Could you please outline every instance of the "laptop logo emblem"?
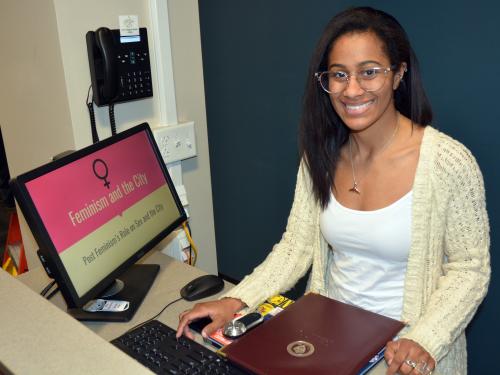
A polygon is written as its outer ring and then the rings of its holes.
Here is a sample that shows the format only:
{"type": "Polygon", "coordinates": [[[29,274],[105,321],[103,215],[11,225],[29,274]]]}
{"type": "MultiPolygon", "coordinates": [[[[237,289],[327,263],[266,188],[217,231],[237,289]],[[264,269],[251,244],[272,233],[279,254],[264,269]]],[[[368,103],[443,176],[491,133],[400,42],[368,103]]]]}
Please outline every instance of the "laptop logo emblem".
{"type": "Polygon", "coordinates": [[[310,343],[305,341],[300,340],[298,341],[294,341],[287,345],[287,350],[289,354],[295,357],[307,357],[313,354],[315,350],[314,345],[310,343]]]}

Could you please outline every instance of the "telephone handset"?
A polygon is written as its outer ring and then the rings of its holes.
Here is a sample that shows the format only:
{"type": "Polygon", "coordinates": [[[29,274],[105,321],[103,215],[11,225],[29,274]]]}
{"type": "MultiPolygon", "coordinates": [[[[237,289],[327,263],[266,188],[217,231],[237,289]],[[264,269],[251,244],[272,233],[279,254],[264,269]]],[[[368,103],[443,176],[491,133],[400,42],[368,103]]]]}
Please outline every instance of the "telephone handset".
{"type": "Polygon", "coordinates": [[[110,104],[139,99],[153,96],[147,34],[146,28],[140,28],[138,36],[120,36],[120,30],[112,30],[108,28],[102,27],[94,31],[89,31],[86,35],[87,47],[92,84],[93,100],[98,107],[110,104]]]}
{"type": "Polygon", "coordinates": [[[113,37],[109,28],[101,27],[95,31],[95,40],[97,49],[101,52],[102,60],[103,84],[99,86],[100,93],[105,101],[112,102],[118,91],[118,76],[116,55],[113,37]]]}

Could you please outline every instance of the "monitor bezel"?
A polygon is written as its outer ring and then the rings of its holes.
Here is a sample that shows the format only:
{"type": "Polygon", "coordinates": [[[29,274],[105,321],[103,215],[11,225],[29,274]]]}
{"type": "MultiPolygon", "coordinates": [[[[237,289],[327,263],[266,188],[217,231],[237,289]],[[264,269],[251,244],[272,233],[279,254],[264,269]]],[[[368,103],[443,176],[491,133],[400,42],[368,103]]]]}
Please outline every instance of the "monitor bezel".
{"type": "Polygon", "coordinates": [[[92,299],[96,298],[114,282],[116,278],[151,250],[161,241],[187,220],[187,216],[165,164],[148,123],[142,123],[101,141],[71,153],[63,158],[50,162],[18,176],[10,181],[16,199],[40,249],[40,253],[46,258],[51,275],[57,283],[60,290],[69,308],[79,308],[92,299]],[[140,132],[145,132],[152,146],[156,158],[165,178],[179,212],[179,217],[172,223],[133,254],[114,270],[83,295],[79,296],[62,262],[37,209],[25,185],[30,181],[64,166],[140,132]]]}

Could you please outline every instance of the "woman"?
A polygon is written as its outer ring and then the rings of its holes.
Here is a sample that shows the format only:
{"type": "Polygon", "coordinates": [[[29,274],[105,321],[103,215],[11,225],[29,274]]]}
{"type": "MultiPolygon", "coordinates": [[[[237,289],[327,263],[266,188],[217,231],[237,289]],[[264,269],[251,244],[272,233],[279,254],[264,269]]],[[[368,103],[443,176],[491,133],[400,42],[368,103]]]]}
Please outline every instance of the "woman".
{"type": "Polygon", "coordinates": [[[482,177],[474,158],[463,145],[431,127],[432,112],[422,86],[417,60],[401,25],[389,14],[370,8],[353,8],[336,15],[326,27],[312,58],[305,96],[300,136],[301,163],[298,174],[294,200],[284,235],[263,263],[219,301],[198,304],[181,315],[177,334],[191,335],[186,325],[192,320],[209,315],[214,322],[203,330],[205,336],[232,318],[234,313],[246,306],[252,309],[267,297],[287,290],[312,267],[308,290],[407,322],[408,326],[396,341],[388,342],[385,357],[389,374],[464,374],[467,368],[464,330],[486,293],[489,280],[489,230],[482,177]]]}

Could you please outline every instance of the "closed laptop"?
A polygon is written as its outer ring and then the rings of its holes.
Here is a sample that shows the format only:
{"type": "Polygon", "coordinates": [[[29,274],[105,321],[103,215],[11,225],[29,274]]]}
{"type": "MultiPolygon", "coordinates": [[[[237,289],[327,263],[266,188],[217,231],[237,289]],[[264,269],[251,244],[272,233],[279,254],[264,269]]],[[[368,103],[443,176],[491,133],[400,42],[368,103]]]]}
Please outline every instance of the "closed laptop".
{"type": "Polygon", "coordinates": [[[269,320],[221,350],[231,361],[255,373],[270,375],[328,374],[345,375],[356,374],[403,328],[404,324],[396,320],[377,314],[316,294],[311,293],[304,296],[275,317],[269,320]]]}

